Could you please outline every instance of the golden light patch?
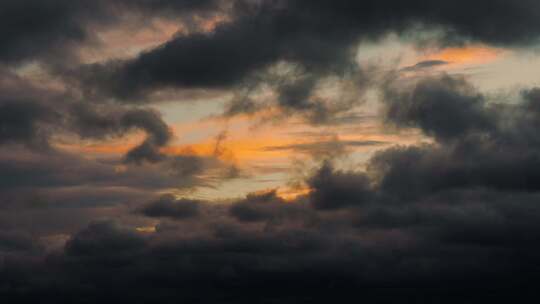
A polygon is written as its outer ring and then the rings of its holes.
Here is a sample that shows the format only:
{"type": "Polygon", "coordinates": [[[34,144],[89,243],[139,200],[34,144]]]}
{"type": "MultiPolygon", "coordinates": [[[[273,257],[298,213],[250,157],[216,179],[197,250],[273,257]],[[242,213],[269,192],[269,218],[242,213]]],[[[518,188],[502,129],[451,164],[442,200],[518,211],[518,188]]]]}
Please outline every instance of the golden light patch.
{"type": "Polygon", "coordinates": [[[138,227],[135,229],[137,232],[146,233],[155,233],[156,231],[156,227],[154,226],[141,226],[143,227],[138,227]]]}
{"type": "Polygon", "coordinates": [[[500,49],[487,47],[483,46],[468,46],[470,47],[454,48],[445,48],[438,52],[429,55],[422,60],[440,60],[448,62],[450,64],[484,64],[495,61],[501,57],[504,53],[504,51],[500,49]]]}
{"type": "Polygon", "coordinates": [[[163,148],[162,152],[171,155],[188,155],[192,154],[208,156],[213,156],[225,161],[248,161],[272,158],[286,158],[290,156],[290,153],[286,151],[270,151],[266,149],[269,146],[290,144],[291,140],[270,137],[266,137],[258,135],[256,139],[252,138],[238,138],[227,140],[222,147],[216,147],[216,142],[211,139],[195,144],[171,146],[163,148]]]}
{"type": "Polygon", "coordinates": [[[312,189],[305,187],[301,188],[297,187],[289,188],[291,187],[282,187],[277,190],[277,196],[288,202],[294,201],[296,199],[301,196],[304,196],[309,194],[312,190],[312,189]]]}

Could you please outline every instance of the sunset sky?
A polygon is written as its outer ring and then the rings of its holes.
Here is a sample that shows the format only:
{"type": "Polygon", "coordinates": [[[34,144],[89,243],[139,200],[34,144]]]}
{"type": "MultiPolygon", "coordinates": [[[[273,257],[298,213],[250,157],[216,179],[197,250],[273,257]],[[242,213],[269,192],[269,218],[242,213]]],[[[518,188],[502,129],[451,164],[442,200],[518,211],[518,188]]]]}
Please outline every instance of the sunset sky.
{"type": "Polygon", "coordinates": [[[534,290],[540,264],[540,5],[537,0],[400,0],[1,0],[0,11],[0,302],[11,303],[286,303],[344,302],[358,291],[368,303],[451,303],[518,302],[516,290],[534,290]]]}

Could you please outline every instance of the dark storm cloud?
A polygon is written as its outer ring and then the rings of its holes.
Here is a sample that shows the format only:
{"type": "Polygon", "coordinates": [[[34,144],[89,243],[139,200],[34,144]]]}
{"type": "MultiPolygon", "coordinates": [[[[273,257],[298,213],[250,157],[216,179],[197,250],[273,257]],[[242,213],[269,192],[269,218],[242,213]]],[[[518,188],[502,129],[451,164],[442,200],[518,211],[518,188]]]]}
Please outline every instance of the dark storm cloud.
{"type": "Polygon", "coordinates": [[[153,202],[147,204],[141,208],[140,208],[139,212],[149,217],[162,217],[176,219],[184,219],[196,217],[199,215],[199,206],[202,202],[194,200],[181,199],[177,200],[174,196],[170,195],[164,195],[157,200],[153,202]]]}
{"type": "Polygon", "coordinates": [[[8,96],[6,101],[0,98],[0,123],[1,127],[0,144],[21,143],[31,146],[49,146],[49,141],[53,132],[61,132],[74,133],[84,139],[102,139],[110,137],[120,137],[134,130],[139,129],[146,131],[148,135],[143,143],[129,151],[126,157],[126,161],[135,162],[147,161],[154,162],[160,160],[162,156],[158,149],[166,145],[172,137],[170,130],[158,113],[148,109],[114,109],[114,107],[97,110],[83,103],[67,105],[61,100],[45,104],[38,100],[17,100],[11,101],[8,96]],[[52,103],[57,103],[57,109],[51,109],[52,103]]]}
{"type": "MultiPolygon", "coordinates": [[[[208,184],[208,169],[223,168],[216,158],[164,155],[159,151],[172,140],[168,127],[154,110],[124,105],[92,104],[71,95],[38,88],[2,69],[0,77],[0,297],[10,303],[178,303],[331,302],[358,299],[367,302],[432,302],[445,303],[519,301],[526,296],[522,289],[537,290],[540,228],[540,139],[540,89],[525,90],[514,101],[499,105],[474,89],[465,79],[447,76],[415,80],[412,84],[397,78],[382,88],[388,122],[399,128],[416,128],[434,141],[428,144],[391,148],[377,153],[368,163],[367,170],[344,169],[327,161],[303,181],[311,192],[288,202],[274,192],[250,194],[229,204],[154,196],[166,189],[187,189],[208,184]],[[146,132],[146,139],[121,159],[89,159],[53,149],[53,136],[74,135],[86,141],[117,138],[135,130],[146,132]],[[54,236],[66,244],[45,252],[54,236]],[[118,221],[92,221],[97,218],[114,218],[118,221]]],[[[305,112],[324,122],[317,114],[329,110],[312,98],[316,83],[325,77],[350,73],[351,46],[359,40],[376,38],[389,31],[403,32],[413,26],[442,27],[442,43],[482,42],[506,46],[521,46],[536,42],[540,19],[537,1],[376,1],[267,1],[237,2],[231,21],[218,27],[214,33],[182,35],[129,61],[83,67],[83,83],[121,98],[129,98],[165,87],[218,87],[242,85],[246,78],[283,59],[303,67],[300,77],[290,81],[273,83],[278,94],[277,103],[285,110],[305,112]]],[[[11,63],[55,57],[76,44],[88,40],[89,24],[111,22],[117,12],[111,2],[39,1],[8,1],[0,4],[0,34],[6,45],[0,52],[0,62],[11,63]]],[[[210,9],[214,1],[147,1],[115,2],[121,8],[175,15],[177,10],[210,9]]],[[[286,148],[315,151],[322,147],[295,145],[286,148]]],[[[365,143],[343,142],[352,147],[365,143]]]]}
{"type": "Polygon", "coordinates": [[[384,98],[388,104],[387,117],[389,121],[405,127],[418,127],[431,136],[444,140],[448,140],[458,138],[473,131],[488,130],[493,127],[495,117],[486,107],[484,98],[462,79],[443,76],[440,78],[423,80],[415,85],[413,89],[401,92],[392,88],[387,88],[384,92],[384,98]]]}
{"type": "Polygon", "coordinates": [[[19,252],[28,253],[38,253],[42,250],[37,243],[30,236],[16,232],[12,232],[0,231],[0,257],[5,253],[15,253],[19,252]]]}
{"type": "MultiPolygon", "coordinates": [[[[199,84],[225,83],[258,66],[266,64],[278,58],[298,60],[305,64],[326,65],[332,57],[340,59],[348,45],[360,36],[375,37],[389,30],[402,31],[415,23],[441,27],[448,32],[447,37],[461,41],[469,39],[493,44],[514,45],[534,43],[537,39],[538,17],[537,2],[528,0],[512,3],[501,1],[476,1],[472,3],[461,1],[451,4],[422,0],[410,1],[406,4],[398,1],[364,1],[360,3],[348,0],[329,3],[324,1],[233,1],[235,22],[211,37],[195,35],[188,39],[178,39],[157,51],[164,56],[176,49],[180,58],[183,54],[198,55],[200,59],[213,60],[222,67],[223,72],[217,74],[215,80],[204,81],[204,77],[197,68],[191,80],[181,77],[175,80],[165,72],[157,83],[199,84]],[[225,65],[228,60],[210,59],[215,54],[220,54],[239,65],[235,73],[231,65],[225,65]],[[232,45],[241,40],[245,45],[235,52],[232,45]],[[479,13],[489,6],[489,14],[479,13]],[[505,25],[493,28],[492,24],[505,25]],[[215,51],[208,53],[215,46],[215,51]]],[[[56,1],[52,3],[34,0],[16,1],[2,1],[1,11],[3,48],[0,54],[2,61],[8,62],[60,55],[67,49],[83,42],[92,36],[91,27],[113,24],[128,13],[140,13],[151,16],[168,15],[176,16],[193,12],[218,11],[224,3],[216,0],[194,1],[157,1],[149,0],[127,1],[56,1]]],[[[138,64],[130,65],[132,71],[147,72],[155,71],[166,72],[166,67],[151,66],[152,56],[142,56],[138,64]],[[147,62],[149,67],[142,68],[147,62]]],[[[186,62],[182,74],[190,73],[186,62]]],[[[183,66],[180,60],[175,60],[178,69],[183,66]]],[[[134,81],[143,75],[135,75],[134,81]]]]}
{"type": "Polygon", "coordinates": [[[63,99],[63,97],[44,89],[40,89],[26,81],[9,70],[0,67],[0,90],[2,93],[0,96],[0,144],[20,143],[38,148],[43,148],[48,146],[48,135],[52,130],[46,125],[56,124],[61,121],[61,116],[49,103],[53,98],[63,99]]]}
{"type": "Polygon", "coordinates": [[[20,233],[31,233],[36,236],[45,236],[53,234],[69,234],[79,229],[93,219],[119,216],[129,213],[129,206],[136,205],[155,197],[155,193],[164,189],[184,189],[215,184],[224,178],[220,174],[230,168],[213,157],[202,157],[195,155],[165,155],[159,150],[172,140],[172,133],[157,111],[148,108],[130,107],[107,104],[92,104],[69,93],[39,85],[28,79],[18,76],[7,69],[1,69],[0,78],[0,196],[0,218],[4,228],[20,233]],[[75,139],[74,148],[81,144],[120,138],[136,131],[147,133],[142,143],[129,150],[125,156],[113,156],[94,159],[80,156],[66,151],[61,145],[75,139]],[[213,174],[205,174],[212,169],[213,174]]]}
{"type": "Polygon", "coordinates": [[[145,110],[133,110],[124,114],[120,123],[130,126],[138,127],[148,132],[150,136],[138,147],[128,153],[127,157],[128,161],[140,162],[141,160],[158,161],[160,157],[159,147],[162,147],[168,143],[172,136],[171,132],[166,123],[162,121],[160,115],[156,112],[145,110]]]}
{"type": "MultiPolygon", "coordinates": [[[[136,206],[155,198],[157,192],[167,189],[192,189],[193,187],[206,186],[217,181],[198,176],[210,168],[220,168],[218,164],[206,164],[203,159],[200,168],[195,171],[191,168],[187,170],[177,162],[175,167],[171,166],[171,159],[158,163],[128,166],[121,159],[111,160],[94,160],[55,151],[28,151],[21,147],[5,147],[0,150],[0,218],[5,227],[16,231],[25,232],[31,231],[33,235],[68,234],[79,229],[93,219],[129,215],[130,206],[136,206]]],[[[192,159],[186,163],[193,163],[192,159]]]]}
{"type": "MultiPolygon", "coordinates": [[[[4,295],[29,301],[37,296],[48,295],[43,301],[64,302],[71,300],[71,295],[84,295],[85,299],[112,301],[122,299],[137,303],[155,300],[162,302],[186,301],[251,302],[255,299],[295,303],[300,292],[306,301],[316,302],[353,295],[361,291],[366,298],[392,303],[404,297],[452,302],[458,299],[469,299],[470,295],[485,296],[493,287],[503,295],[516,297],[516,287],[528,287],[538,277],[529,267],[535,263],[535,254],[540,249],[535,242],[540,214],[535,202],[537,195],[473,190],[451,192],[429,197],[429,201],[399,206],[394,206],[363,201],[364,195],[346,188],[350,200],[356,196],[358,203],[352,208],[339,204],[340,209],[317,211],[306,205],[280,201],[273,193],[253,195],[234,203],[232,208],[205,214],[194,223],[182,229],[159,229],[153,234],[141,234],[128,227],[109,221],[92,223],[71,237],[62,253],[53,254],[43,261],[32,261],[32,257],[6,258],[0,269],[0,283],[4,295]],[[236,206],[252,208],[248,213],[232,211],[236,206]],[[196,236],[190,233],[189,228],[198,230],[196,236]],[[272,292],[268,292],[268,283],[273,286],[272,292]],[[239,221],[228,221],[228,215],[239,221]],[[28,272],[24,265],[33,265],[28,272]]],[[[342,178],[345,174],[327,164],[315,176],[325,174],[329,180],[342,178]]],[[[347,172],[349,180],[364,173],[347,172]]],[[[328,204],[335,202],[332,197],[327,197],[328,204]]],[[[320,189],[328,184],[316,184],[320,189]]]]}
{"type": "Polygon", "coordinates": [[[462,79],[443,76],[420,81],[399,93],[386,90],[387,118],[399,126],[420,128],[425,134],[435,138],[437,143],[430,145],[386,150],[375,156],[371,165],[380,177],[381,186],[387,191],[404,197],[421,195],[446,189],[486,187],[492,189],[511,191],[538,191],[539,149],[537,135],[532,131],[539,126],[538,98],[535,89],[523,92],[516,102],[505,104],[488,103],[485,97],[476,91],[462,79]]]}
{"type": "Polygon", "coordinates": [[[165,188],[177,186],[189,186],[196,180],[196,175],[204,171],[204,165],[197,172],[191,169],[184,171],[182,165],[177,168],[171,167],[169,160],[162,163],[137,166],[128,166],[122,168],[123,162],[116,160],[109,161],[103,160],[90,160],[71,154],[63,152],[51,152],[47,153],[22,151],[16,148],[3,149],[0,155],[0,165],[3,173],[0,179],[0,188],[6,189],[15,188],[32,188],[86,185],[126,187],[131,187],[147,189],[165,188]],[[10,156],[9,151],[18,153],[10,156]],[[121,169],[115,170],[116,166],[121,169]]]}
{"type": "Polygon", "coordinates": [[[18,62],[28,59],[58,55],[62,55],[66,49],[84,40],[88,35],[83,24],[88,21],[86,13],[99,15],[103,13],[99,7],[99,1],[85,3],[81,1],[75,1],[63,0],[51,2],[46,2],[37,0],[13,1],[2,1],[0,8],[0,36],[2,40],[2,49],[0,53],[0,62],[18,62]]]}
{"type": "MultiPolygon", "coordinates": [[[[227,87],[240,84],[247,78],[281,60],[300,64],[314,78],[336,73],[340,74],[352,65],[353,45],[363,39],[376,39],[389,32],[403,33],[416,27],[441,29],[443,34],[438,41],[444,44],[473,41],[506,46],[530,45],[538,41],[539,10],[535,1],[522,1],[515,3],[500,1],[458,1],[451,4],[424,0],[410,1],[354,1],[344,0],[335,2],[319,1],[238,1],[232,14],[233,21],[220,25],[213,33],[199,33],[177,37],[155,49],[145,52],[133,60],[93,65],[85,68],[81,71],[83,83],[99,88],[107,94],[126,99],[143,96],[155,89],[175,87],[227,87]],[[482,13],[488,6],[490,14],[482,13]]],[[[313,80],[307,77],[309,81],[293,87],[284,87],[280,102],[293,107],[306,107],[304,98],[309,89],[299,90],[300,87],[312,87],[313,80]],[[293,100],[287,97],[292,94],[293,100]]]]}
{"type": "Polygon", "coordinates": [[[328,161],[319,171],[308,180],[308,184],[313,190],[310,194],[310,198],[315,208],[322,209],[336,209],[348,206],[360,205],[364,203],[369,202],[372,198],[373,192],[371,189],[370,181],[367,175],[351,173],[352,172],[335,172],[328,161]]]}
{"type": "Polygon", "coordinates": [[[118,214],[125,206],[154,198],[156,190],[207,186],[218,181],[222,177],[202,176],[208,170],[223,171],[229,168],[213,157],[200,157],[196,155],[165,155],[160,151],[172,138],[171,132],[159,113],[153,109],[105,104],[92,104],[68,93],[37,85],[32,81],[16,75],[7,69],[2,69],[0,76],[0,147],[0,215],[10,227],[19,227],[23,232],[30,228],[36,235],[48,231],[63,232],[72,231],[99,214],[99,208],[110,208],[108,212],[102,212],[101,216],[118,214]],[[67,152],[59,146],[67,140],[76,138],[75,146],[82,143],[118,139],[135,131],[143,131],[146,135],[141,144],[135,146],[122,158],[90,159],[67,152]],[[58,210],[64,208],[71,209],[72,217],[68,216],[58,210]],[[74,224],[74,218],[81,223],[74,224]]]}
{"type": "MultiPolygon", "coordinates": [[[[407,286],[413,295],[430,298],[424,287],[432,287],[432,297],[452,302],[461,295],[485,295],[485,289],[496,288],[504,295],[511,294],[515,287],[507,278],[512,277],[522,284],[535,281],[537,277],[531,268],[540,249],[536,243],[540,211],[538,206],[537,169],[538,149],[532,131],[538,122],[537,89],[524,91],[517,102],[501,105],[492,103],[460,79],[453,79],[446,76],[418,81],[417,85],[402,87],[401,95],[408,96],[419,90],[423,90],[413,107],[408,103],[409,99],[387,100],[387,107],[403,107],[403,113],[420,108],[423,115],[406,115],[408,123],[397,126],[419,128],[435,139],[435,143],[409,147],[395,147],[378,153],[370,162],[368,171],[337,169],[328,161],[305,181],[312,191],[293,202],[285,202],[273,192],[252,194],[231,204],[229,208],[201,213],[196,224],[158,229],[156,235],[139,236],[142,247],[128,247],[134,255],[115,247],[90,254],[85,257],[97,265],[103,265],[103,257],[128,263],[129,277],[137,277],[149,262],[153,261],[154,279],[161,278],[167,282],[184,282],[186,277],[193,278],[207,291],[210,281],[219,295],[230,295],[237,301],[247,293],[236,294],[234,285],[243,290],[269,280],[295,278],[295,289],[287,290],[286,283],[277,285],[278,300],[288,302],[286,295],[297,294],[306,287],[317,300],[326,293],[315,281],[339,285],[334,290],[344,293],[361,290],[367,286],[407,286]],[[440,113],[439,106],[460,125],[448,133],[446,121],[424,123],[425,118],[440,113]],[[167,256],[168,266],[175,265],[175,274],[161,269],[159,261],[167,256]],[[470,121],[489,114],[489,124],[479,126],[470,121]],[[198,234],[177,235],[190,225],[196,225],[198,234]],[[474,115],[456,106],[473,111],[474,115]]],[[[183,293],[189,298],[209,299],[197,292],[183,293]]],[[[95,244],[105,244],[109,234],[104,232],[105,238],[95,244]]],[[[130,280],[125,286],[133,286],[137,281],[130,280]]],[[[387,294],[389,303],[396,299],[387,294]]],[[[103,282],[94,281],[97,287],[103,282]]]]}
{"type": "Polygon", "coordinates": [[[45,146],[49,144],[46,139],[46,135],[40,128],[39,124],[43,122],[50,122],[57,118],[54,112],[42,105],[26,101],[0,101],[0,144],[21,142],[31,146],[45,146]]]}
{"type": "Polygon", "coordinates": [[[194,10],[206,10],[215,9],[220,2],[219,0],[129,0],[127,1],[115,1],[119,3],[118,4],[136,8],[144,12],[145,11],[157,12],[162,13],[167,11],[171,11],[174,13],[191,12],[194,10]]]}
{"type": "Polygon", "coordinates": [[[220,2],[211,0],[197,1],[186,0],[174,1],[167,0],[161,1],[147,0],[127,1],[123,0],[111,1],[73,1],[65,0],[51,1],[29,0],[20,1],[12,0],[5,0],[0,5],[0,36],[2,48],[0,52],[0,62],[10,64],[18,63],[35,60],[43,60],[47,63],[65,64],[69,58],[76,59],[76,55],[71,51],[95,38],[95,28],[111,26],[120,21],[128,13],[138,13],[148,16],[159,14],[176,16],[199,10],[215,10],[220,2]]]}
{"type": "Polygon", "coordinates": [[[66,93],[43,88],[5,69],[0,69],[0,88],[3,93],[0,97],[0,144],[21,144],[38,149],[49,148],[51,136],[60,133],[67,133],[74,134],[85,140],[99,140],[114,137],[121,137],[135,130],[144,130],[147,134],[147,138],[141,144],[130,151],[126,156],[126,161],[139,163],[143,161],[155,162],[163,158],[158,150],[169,142],[172,137],[171,132],[159,113],[151,109],[121,107],[113,105],[96,105],[82,101],[66,93]]]}
{"type": "Polygon", "coordinates": [[[309,210],[307,210],[300,204],[287,204],[282,198],[278,197],[275,190],[266,193],[252,194],[247,195],[245,199],[236,202],[231,206],[229,211],[231,216],[242,222],[263,222],[281,220],[293,217],[300,219],[305,216],[309,215],[309,210]]]}
{"type": "Polygon", "coordinates": [[[133,231],[122,227],[114,222],[106,221],[92,223],[86,228],[77,233],[70,241],[66,243],[66,254],[69,256],[100,256],[115,255],[124,253],[129,254],[133,254],[138,250],[144,248],[145,244],[144,240],[133,231]]]}
{"type": "Polygon", "coordinates": [[[143,143],[129,151],[126,157],[126,161],[139,163],[143,161],[156,162],[163,158],[158,148],[165,146],[173,136],[167,125],[161,118],[160,114],[150,109],[129,109],[115,108],[114,106],[102,107],[92,107],[83,103],[72,105],[70,118],[73,125],[70,129],[75,129],[82,138],[105,138],[116,135],[120,136],[134,129],[141,129],[147,132],[148,136],[143,143]]]}
{"type": "Polygon", "coordinates": [[[154,234],[140,234],[129,228],[110,221],[92,223],[69,240],[63,253],[50,256],[45,262],[34,262],[31,272],[25,273],[23,263],[8,258],[0,270],[4,294],[30,300],[45,290],[55,290],[44,301],[67,301],[72,294],[85,295],[86,299],[106,300],[127,299],[136,303],[157,300],[162,302],[187,301],[224,301],[231,298],[236,303],[258,299],[294,303],[298,300],[298,293],[305,294],[304,299],[314,302],[362,292],[363,296],[393,303],[405,294],[420,298],[433,296],[443,302],[466,298],[470,295],[487,295],[493,287],[504,295],[528,286],[538,277],[530,268],[539,249],[535,242],[539,213],[533,202],[534,196],[471,191],[458,193],[448,193],[428,203],[390,208],[383,205],[364,204],[360,209],[347,209],[346,217],[336,213],[313,213],[312,218],[298,217],[293,227],[290,221],[276,221],[276,216],[265,216],[233,224],[217,216],[199,219],[207,229],[197,226],[199,234],[196,238],[184,230],[159,230],[154,234]],[[372,293],[375,287],[382,287],[381,293],[372,293]],[[272,283],[273,292],[265,292],[272,283]],[[510,275],[514,283],[507,282],[510,275]],[[518,215],[522,221],[513,220],[518,215]]]}

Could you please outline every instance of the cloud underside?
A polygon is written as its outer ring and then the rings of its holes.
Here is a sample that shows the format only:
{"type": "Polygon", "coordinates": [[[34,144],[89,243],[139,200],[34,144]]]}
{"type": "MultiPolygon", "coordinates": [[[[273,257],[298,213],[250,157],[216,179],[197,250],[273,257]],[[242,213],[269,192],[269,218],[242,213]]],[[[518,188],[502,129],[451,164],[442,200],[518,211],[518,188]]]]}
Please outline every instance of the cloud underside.
{"type": "MultiPolygon", "coordinates": [[[[60,297],[88,292],[97,299],[108,299],[101,292],[93,293],[94,289],[112,292],[111,300],[127,294],[126,298],[143,301],[137,297],[193,300],[201,298],[218,301],[230,296],[242,302],[262,295],[244,291],[268,288],[268,282],[273,282],[276,293],[267,297],[283,299],[289,295],[334,283],[338,286],[309,293],[306,298],[328,297],[336,292],[350,293],[359,288],[370,286],[387,286],[390,291],[389,302],[406,295],[401,286],[418,297],[417,288],[435,288],[432,294],[419,293],[426,298],[448,295],[460,299],[462,288],[475,288],[464,294],[480,295],[482,290],[498,288],[502,297],[509,296],[505,291],[535,279],[538,274],[530,268],[540,250],[536,244],[540,211],[537,205],[540,156],[535,132],[540,122],[538,89],[525,90],[513,105],[492,103],[470,86],[464,79],[440,76],[404,86],[392,83],[385,87],[385,104],[388,122],[400,128],[417,128],[434,139],[433,143],[416,146],[387,148],[375,154],[365,170],[340,170],[327,161],[304,181],[311,191],[287,202],[274,191],[249,195],[244,199],[225,204],[208,201],[179,199],[169,195],[154,199],[141,197],[123,212],[159,221],[151,232],[138,232],[120,221],[95,221],[69,238],[64,249],[43,260],[40,245],[29,236],[7,233],[0,240],[5,259],[1,277],[10,295],[20,295],[17,290],[33,290],[35,295],[48,294],[47,289],[61,286],[60,297]],[[210,296],[198,293],[208,289],[218,292],[210,296]],[[451,117],[454,124],[447,124],[444,117],[451,117]],[[69,280],[73,276],[86,282],[69,280]],[[286,285],[296,281],[294,289],[286,285]]],[[[369,291],[368,297],[379,298],[379,294],[369,291]]]]}
{"type": "Polygon", "coordinates": [[[391,32],[420,44],[432,43],[440,47],[479,43],[504,48],[532,48],[540,33],[540,9],[538,1],[365,1],[119,1],[27,1],[3,1],[0,5],[0,129],[0,297],[9,297],[9,303],[179,302],[286,303],[358,300],[394,303],[398,301],[414,302],[507,301],[521,297],[514,292],[519,287],[532,290],[537,276],[540,230],[540,137],[540,88],[527,88],[503,101],[478,91],[465,77],[445,74],[408,78],[401,73],[443,67],[450,62],[431,59],[395,72],[359,65],[354,60],[357,43],[376,40],[391,32]],[[265,147],[267,151],[291,151],[310,155],[320,164],[297,181],[304,193],[292,199],[281,197],[276,189],[233,200],[188,199],[165,193],[187,193],[198,187],[214,187],[220,181],[241,176],[237,168],[219,157],[220,134],[213,156],[165,153],[176,135],[153,106],[155,93],[193,88],[230,90],[233,96],[223,114],[226,118],[278,108],[282,116],[300,115],[309,125],[328,125],[342,120],[354,127],[359,119],[347,119],[369,89],[379,93],[384,125],[395,132],[418,130],[426,140],[423,144],[396,146],[387,141],[330,139],[265,147]],[[86,64],[79,57],[80,48],[99,43],[100,31],[127,23],[136,28],[151,18],[191,24],[218,17],[224,20],[209,31],[195,27],[133,57],[86,64]],[[121,156],[93,158],[63,150],[61,144],[118,140],[139,133],[142,139],[121,156]],[[354,147],[380,147],[363,167],[342,168],[335,159],[354,147]],[[24,74],[28,64],[37,64],[51,81],[42,83],[24,74]],[[335,98],[321,98],[319,87],[330,84],[344,92],[335,98]],[[256,99],[268,88],[273,92],[271,101],[256,99]],[[425,41],[426,29],[436,29],[439,33],[425,41]]]}

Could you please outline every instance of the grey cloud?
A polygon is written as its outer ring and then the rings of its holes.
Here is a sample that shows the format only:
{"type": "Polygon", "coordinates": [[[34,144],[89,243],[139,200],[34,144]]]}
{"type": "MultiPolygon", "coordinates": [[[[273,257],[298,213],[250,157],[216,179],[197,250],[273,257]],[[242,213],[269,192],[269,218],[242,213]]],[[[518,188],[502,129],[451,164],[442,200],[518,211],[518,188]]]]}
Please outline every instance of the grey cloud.
{"type": "Polygon", "coordinates": [[[415,71],[437,67],[449,64],[450,62],[442,60],[428,60],[426,61],[422,61],[417,63],[417,64],[403,68],[401,71],[415,71]]]}
{"type": "MultiPolygon", "coordinates": [[[[410,86],[398,80],[383,88],[388,121],[400,128],[417,128],[434,141],[430,144],[390,148],[376,154],[368,163],[368,170],[341,169],[327,161],[303,181],[311,192],[292,201],[285,201],[275,192],[252,194],[226,205],[168,197],[152,200],[155,194],[169,188],[190,188],[207,183],[206,169],[223,166],[217,159],[194,156],[164,156],[158,151],[172,139],[167,126],[154,110],[103,102],[98,105],[33,87],[3,70],[2,74],[0,108],[0,292],[10,303],[147,302],[174,303],[332,302],[358,298],[367,302],[432,302],[447,303],[516,302],[537,289],[540,221],[539,197],[540,165],[540,94],[538,89],[524,90],[515,101],[497,105],[461,78],[446,76],[418,80],[410,86]],[[62,131],[92,141],[121,136],[132,130],[143,130],[148,137],[123,159],[93,160],[50,149],[50,136],[62,131]],[[64,248],[46,254],[40,243],[53,233],[69,239],[64,248]],[[148,222],[159,222],[154,233],[139,233],[136,228],[148,222]],[[117,221],[92,221],[113,216],[117,221]]],[[[404,32],[414,24],[443,28],[441,43],[481,42],[501,46],[527,46],[537,40],[538,6],[535,1],[386,1],[268,1],[238,2],[231,22],[220,26],[214,33],[182,35],[129,61],[83,67],[83,82],[119,98],[130,98],[166,87],[236,87],[252,75],[282,60],[303,66],[304,72],[299,82],[276,83],[281,108],[314,116],[328,110],[312,99],[314,83],[327,76],[344,76],[351,61],[350,47],[362,39],[375,39],[390,31],[404,32]]],[[[14,36],[2,34],[7,46],[0,53],[0,61],[9,63],[53,57],[59,45],[84,41],[98,3],[10,1],[0,4],[0,24],[36,20],[14,36]],[[37,51],[28,41],[48,41],[37,51]],[[38,8],[49,13],[34,17],[38,8]]],[[[148,12],[191,9],[193,4],[206,11],[208,2],[135,1],[132,6],[148,12]]],[[[319,146],[297,145],[273,149],[318,150],[319,146]]],[[[344,141],[344,145],[357,146],[365,143],[344,141]]]]}
{"type": "Polygon", "coordinates": [[[66,254],[69,256],[93,256],[103,254],[133,254],[138,249],[143,249],[145,245],[144,239],[139,236],[134,232],[128,229],[122,227],[116,223],[111,221],[92,222],[87,228],[82,230],[66,243],[66,254]]]}
{"type": "Polygon", "coordinates": [[[129,161],[140,162],[146,160],[154,161],[160,153],[158,149],[166,145],[172,137],[171,133],[167,125],[156,111],[150,109],[121,107],[113,105],[106,106],[87,103],[65,93],[44,89],[29,81],[15,75],[7,70],[2,70],[0,85],[4,92],[0,99],[0,144],[21,144],[39,149],[50,147],[50,136],[62,132],[75,134],[84,139],[100,139],[122,136],[135,129],[144,130],[148,135],[145,141],[126,156],[129,161]]]}
{"type": "Polygon", "coordinates": [[[485,98],[478,93],[463,79],[442,76],[438,78],[422,80],[408,88],[401,90],[391,85],[384,90],[383,97],[388,106],[386,116],[389,121],[405,127],[419,127],[428,135],[444,140],[458,138],[472,131],[482,132],[493,127],[495,117],[487,108],[485,98]]]}
{"type": "Polygon", "coordinates": [[[199,206],[201,203],[200,201],[183,199],[177,199],[171,195],[165,195],[157,200],[147,204],[140,208],[139,212],[149,217],[163,217],[181,220],[186,219],[197,217],[199,214],[199,206]]]}
{"type": "Polygon", "coordinates": [[[82,138],[104,138],[116,135],[122,135],[135,128],[141,129],[147,132],[148,136],[143,143],[129,151],[126,157],[126,161],[130,162],[141,163],[142,161],[157,162],[165,157],[159,152],[159,148],[165,146],[172,139],[172,134],[167,125],[161,118],[160,114],[150,109],[123,109],[112,106],[95,109],[85,104],[81,103],[72,106],[70,118],[74,128],[82,138]]]}
{"type": "Polygon", "coordinates": [[[287,105],[304,107],[307,88],[311,87],[313,82],[310,77],[318,78],[325,75],[342,74],[352,63],[352,47],[363,39],[376,39],[389,32],[405,33],[416,25],[443,29],[442,44],[475,41],[505,46],[527,45],[538,40],[538,34],[532,29],[537,28],[538,14],[533,1],[508,4],[502,1],[478,1],[473,4],[461,1],[450,5],[431,1],[419,0],[405,5],[398,1],[376,1],[358,2],[343,0],[330,4],[323,1],[262,1],[256,2],[238,1],[233,12],[233,21],[222,25],[210,34],[199,33],[187,36],[179,36],[157,48],[144,53],[132,60],[110,64],[99,64],[83,69],[81,75],[88,85],[98,87],[107,94],[122,99],[137,98],[157,89],[171,87],[228,87],[240,84],[255,73],[279,61],[286,61],[296,63],[307,69],[308,80],[292,88],[284,87],[280,102],[287,105]],[[504,31],[494,31],[492,24],[504,24],[504,31]],[[491,14],[479,14],[486,7],[490,7],[491,14]],[[288,93],[296,93],[295,99],[287,98],[288,93]]]}
{"type": "Polygon", "coordinates": [[[30,236],[18,232],[0,231],[0,259],[4,254],[15,253],[41,253],[42,249],[30,236]]]}
{"type": "Polygon", "coordinates": [[[66,65],[67,61],[72,62],[77,62],[76,49],[86,43],[91,43],[95,36],[95,30],[100,27],[113,26],[121,21],[125,14],[138,13],[148,17],[162,15],[178,16],[190,12],[219,10],[219,1],[182,1],[148,1],[144,0],[132,1],[107,1],[99,0],[90,2],[61,0],[52,2],[45,2],[37,0],[30,0],[18,1],[9,0],[1,2],[0,11],[0,25],[1,29],[0,34],[3,47],[0,53],[0,63],[14,64],[36,60],[48,63],[66,65]]]}
{"type": "Polygon", "coordinates": [[[335,172],[329,162],[326,162],[319,171],[308,180],[308,184],[314,189],[310,194],[311,201],[316,208],[323,209],[336,209],[348,206],[360,205],[369,202],[372,198],[373,192],[371,188],[370,181],[367,175],[357,174],[350,172],[335,172]]]}
{"type": "Polygon", "coordinates": [[[438,143],[421,147],[396,148],[382,152],[373,159],[372,164],[374,171],[379,173],[382,187],[401,196],[414,196],[450,188],[463,188],[486,187],[500,190],[517,191],[537,191],[536,182],[539,177],[535,172],[538,165],[538,141],[531,131],[538,126],[538,112],[534,110],[538,101],[535,97],[535,89],[523,92],[519,101],[503,105],[488,103],[485,96],[477,92],[463,80],[444,76],[421,81],[401,94],[387,94],[388,110],[388,120],[404,127],[418,127],[427,135],[434,136],[438,143]]]}
{"type": "Polygon", "coordinates": [[[274,146],[266,147],[265,150],[270,151],[278,151],[287,150],[309,154],[316,156],[334,156],[342,154],[345,150],[349,148],[361,147],[380,146],[388,143],[380,141],[358,140],[359,141],[351,140],[339,140],[339,138],[335,138],[334,140],[324,140],[307,143],[292,144],[288,145],[278,146],[274,146]]]}
{"type": "Polygon", "coordinates": [[[229,211],[232,216],[242,222],[263,222],[281,220],[288,218],[301,218],[310,212],[297,204],[289,204],[279,197],[277,195],[276,190],[265,193],[257,194],[248,194],[245,199],[236,202],[231,206],[229,211]]]}

